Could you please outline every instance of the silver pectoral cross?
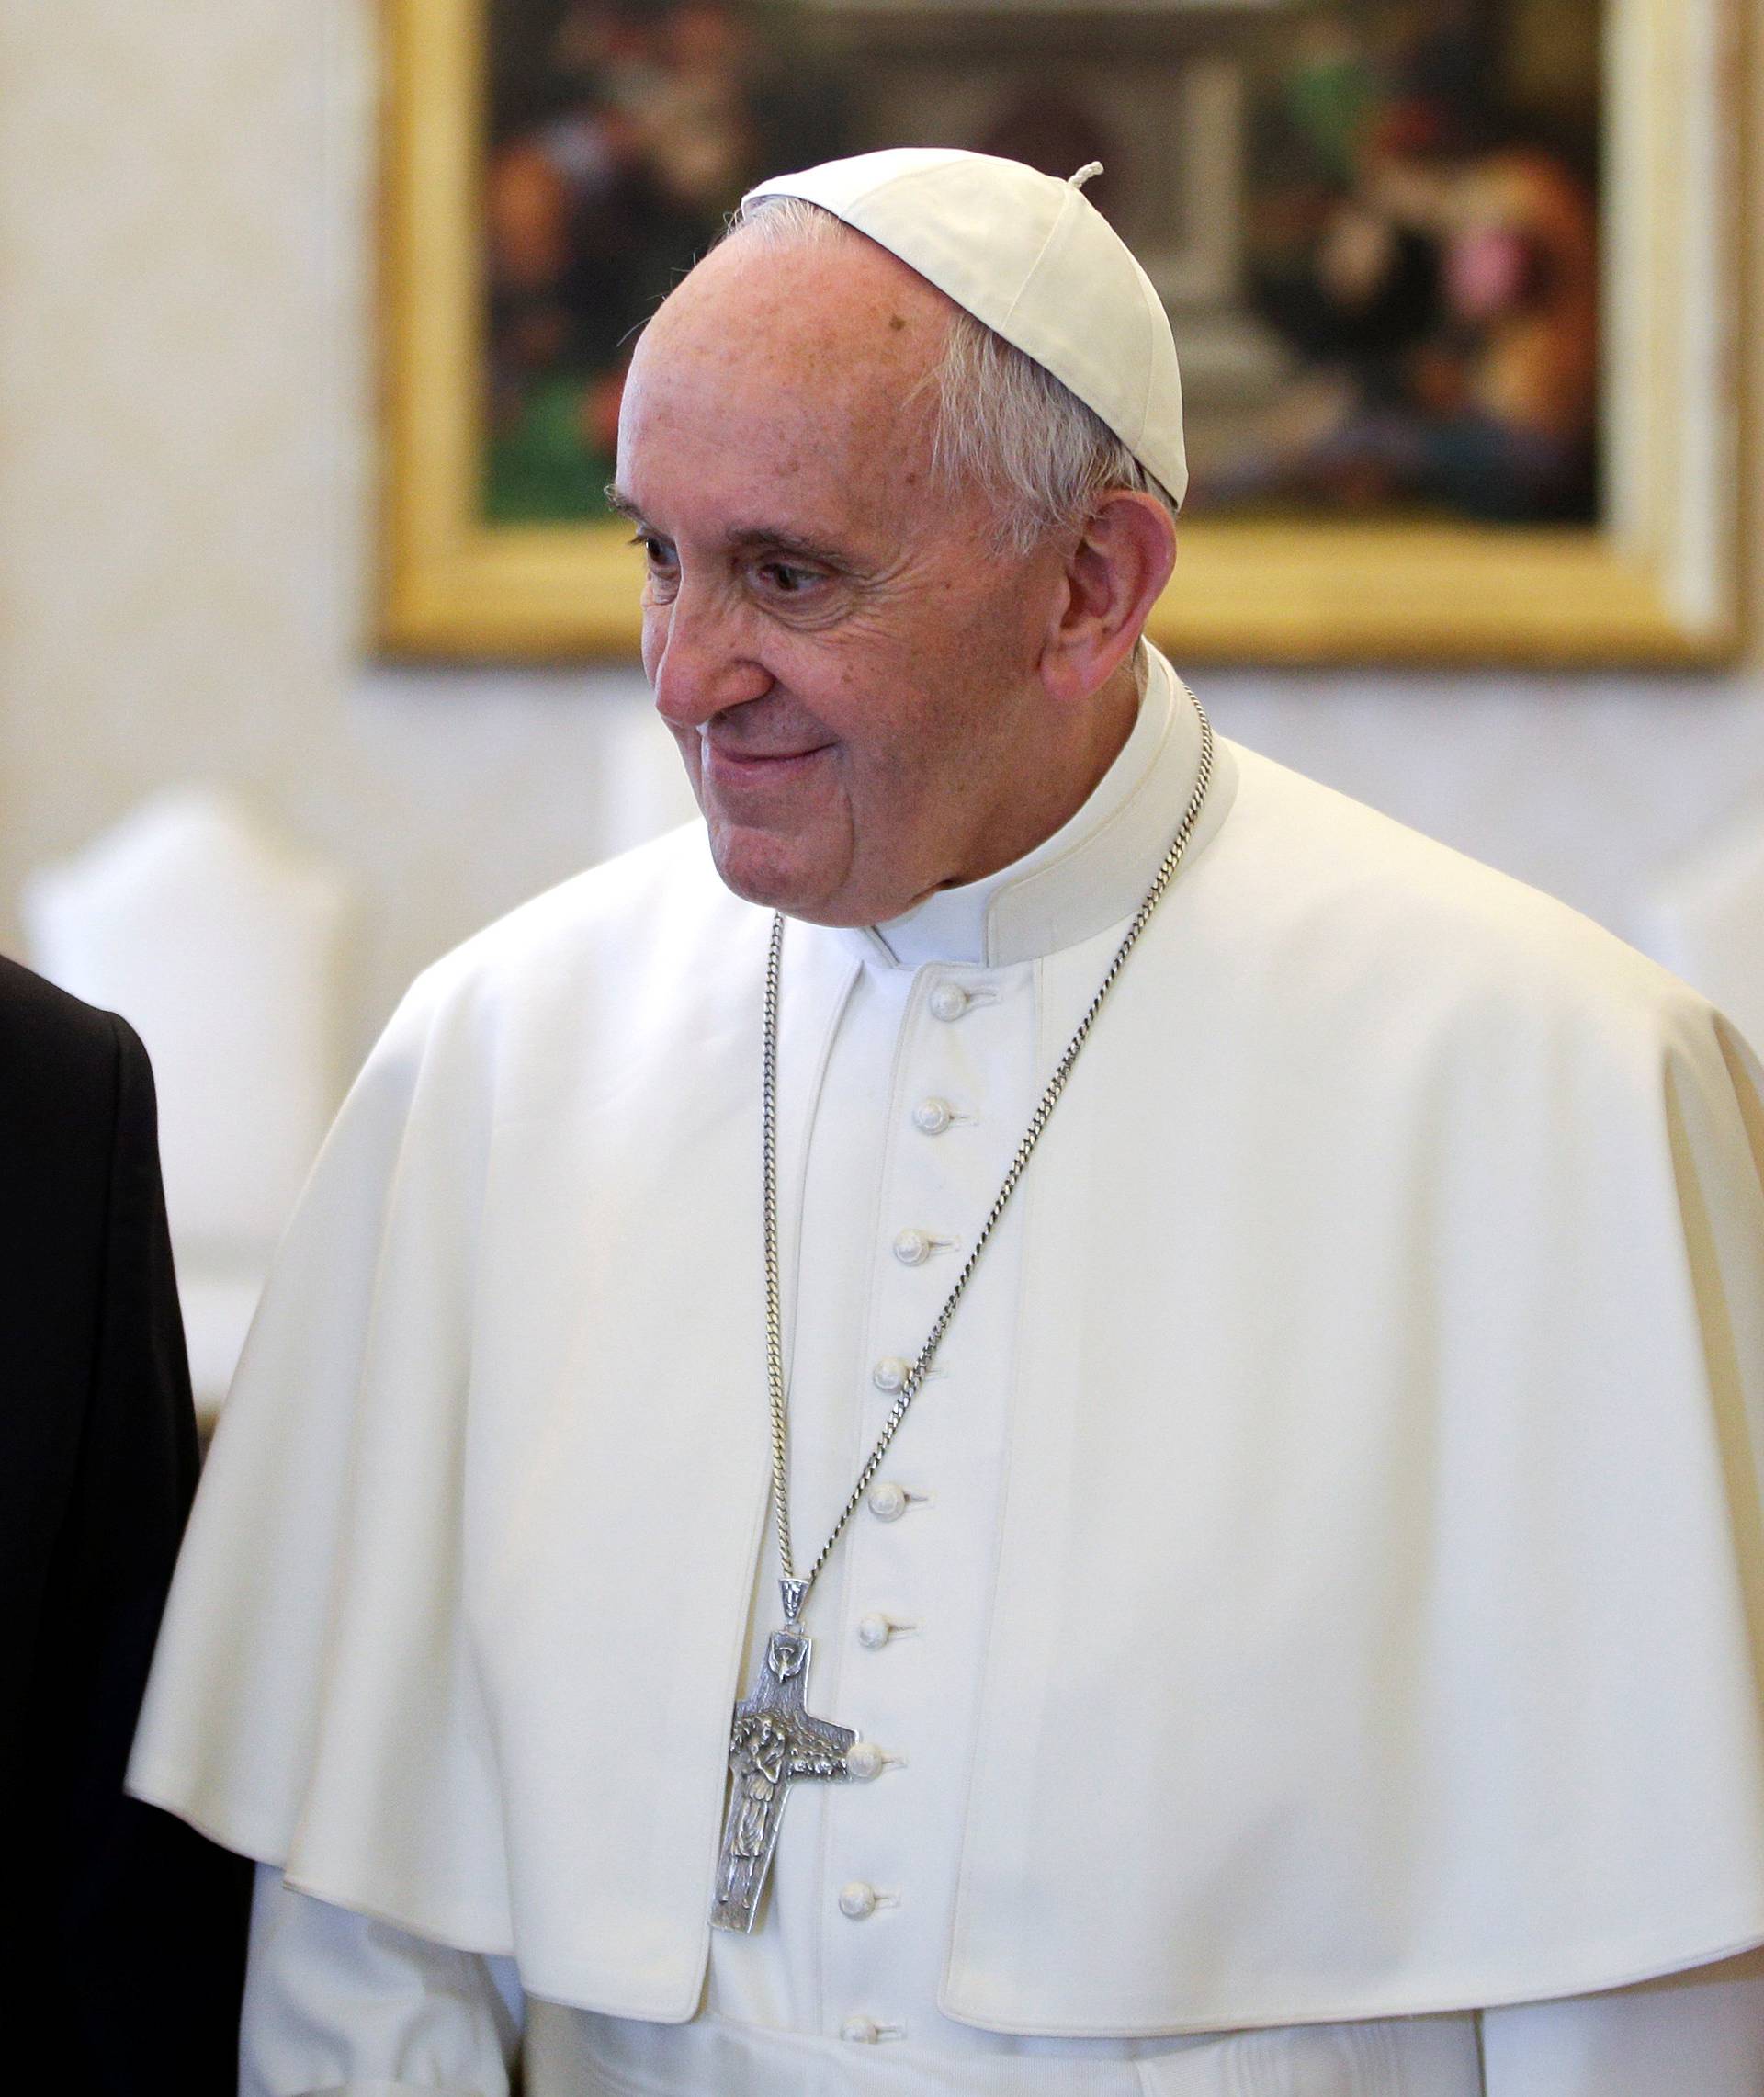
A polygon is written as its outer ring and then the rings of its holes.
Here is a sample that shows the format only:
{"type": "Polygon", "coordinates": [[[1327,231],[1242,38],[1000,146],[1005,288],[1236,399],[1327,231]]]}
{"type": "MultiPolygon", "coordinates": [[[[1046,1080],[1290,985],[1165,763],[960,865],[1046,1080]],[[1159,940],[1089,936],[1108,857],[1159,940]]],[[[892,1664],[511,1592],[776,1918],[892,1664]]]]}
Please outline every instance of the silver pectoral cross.
{"type": "Polygon", "coordinates": [[[711,1920],[714,1928],[752,1933],[775,1848],[782,1812],[790,1783],[800,1780],[845,1781],[852,1775],[845,1758],[857,1739],[854,1731],[807,1715],[804,1702],[812,1642],[797,1623],[805,1582],[784,1581],[786,1625],[771,1635],[750,1695],[735,1707],[729,1755],[730,1787],[711,1920]]]}

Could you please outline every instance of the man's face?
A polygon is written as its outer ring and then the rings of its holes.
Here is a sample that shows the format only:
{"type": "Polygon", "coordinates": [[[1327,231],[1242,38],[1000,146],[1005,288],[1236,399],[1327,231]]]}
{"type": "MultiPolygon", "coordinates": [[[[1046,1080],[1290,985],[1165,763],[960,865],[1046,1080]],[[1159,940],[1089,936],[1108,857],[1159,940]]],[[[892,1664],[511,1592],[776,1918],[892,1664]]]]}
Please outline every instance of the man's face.
{"type": "Polygon", "coordinates": [[[1057,550],[1020,556],[993,550],[994,515],[981,496],[940,494],[931,474],[931,395],[919,388],[938,360],[952,309],[940,293],[876,245],[854,235],[832,244],[771,248],[741,237],[713,252],[670,297],[639,344],[621,412],[617,484],[647,553],[642,653],[660,711],[682,750],[723,879],[744,898],[827,924],[885,922],[939,887],[980,877],[1035,844],[1035,776],[1047,704],[1037,673],[1043,638],[1063,585],[1057,550]]]}

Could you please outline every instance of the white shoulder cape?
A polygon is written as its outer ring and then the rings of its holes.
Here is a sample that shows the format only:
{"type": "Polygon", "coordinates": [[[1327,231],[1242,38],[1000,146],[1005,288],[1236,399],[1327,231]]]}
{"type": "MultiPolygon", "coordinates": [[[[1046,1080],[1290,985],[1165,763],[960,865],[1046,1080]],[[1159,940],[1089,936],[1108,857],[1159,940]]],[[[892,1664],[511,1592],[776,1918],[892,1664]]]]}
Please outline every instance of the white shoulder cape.
{"type": "MultiPolygon", "coordinates": [[[[1146,935],[1024,1184],[1026,1273],[999,1577],[943,2007],[989,2028],[1080,2034],[1170,2032],[1443,2010],[1615,1985],[1764,1940],[1763,1114],[1757,1065],[1729,1026],[1679,984],[1567,911],[1242,751],[1235,805],[1146,935]]],[[[351,1094],[280,1254],[202,1486],[138,1739],[131,1785],[316,1894],[458,1946],[515,1954],[531,1991],[619,2015],[688,2018],[701,1986],[728,1717],[766,1502],[754,1062],[766,919],[720,890],[695,827],[542,898],[434,969],[413,991],[351,1094]]],[[[804,1069],[840,995],[820,936],[790,932],[785,1066],[804,1069]]],[[[1107,960],[1106,936],[1042,965],[1048,1058],[1107,960]]]]}

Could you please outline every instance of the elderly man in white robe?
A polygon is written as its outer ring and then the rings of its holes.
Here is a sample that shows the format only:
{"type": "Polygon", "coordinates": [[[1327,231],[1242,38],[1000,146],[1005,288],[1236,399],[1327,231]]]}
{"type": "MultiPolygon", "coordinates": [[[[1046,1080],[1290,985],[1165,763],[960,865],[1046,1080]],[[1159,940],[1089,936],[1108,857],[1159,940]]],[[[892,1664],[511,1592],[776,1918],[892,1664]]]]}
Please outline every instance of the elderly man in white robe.
{"type": "Polygon", "coordinates": [[[973,154],[875,154],[769,184],[646,329],[624,400],[617,493],[646,558],[644,660],[706,820],[540,898],[428,971],[402,1006],[347,1103],[281,1254],[204,1483],[135,1753],[134,1787],[261,1862],[243,2054],[245,2092],[991,2097],[1756,2097],[1764,2087],[1764,1108],[1745,1045],[1683,986],[1565,909],[1221,740],[1142,630],[1171,572],[1183,470],[1175,351],[1138,266],[1072,183],[973,154]]]}

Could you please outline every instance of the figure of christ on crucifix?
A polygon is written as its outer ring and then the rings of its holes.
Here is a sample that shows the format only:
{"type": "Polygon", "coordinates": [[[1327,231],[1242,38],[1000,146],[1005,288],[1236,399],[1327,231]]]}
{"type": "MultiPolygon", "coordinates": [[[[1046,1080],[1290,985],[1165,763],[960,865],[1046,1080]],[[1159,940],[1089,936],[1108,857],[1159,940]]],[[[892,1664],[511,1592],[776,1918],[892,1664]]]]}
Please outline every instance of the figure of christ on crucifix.
{"type": "Polygon", "coordinates": [[[752,1930],[775,1849],[788,1785],[798,1779],[845,1781],[851,1774],[845,1757],[857,1737],[853,1730],[808,1716],[803,1706],[811,1640],[793,1628],[773,1633],[752,1691],[735,1709],[729,1749],[730,1789],[712,1921],[717,1927],[745,1933],[752,1930]]]}

